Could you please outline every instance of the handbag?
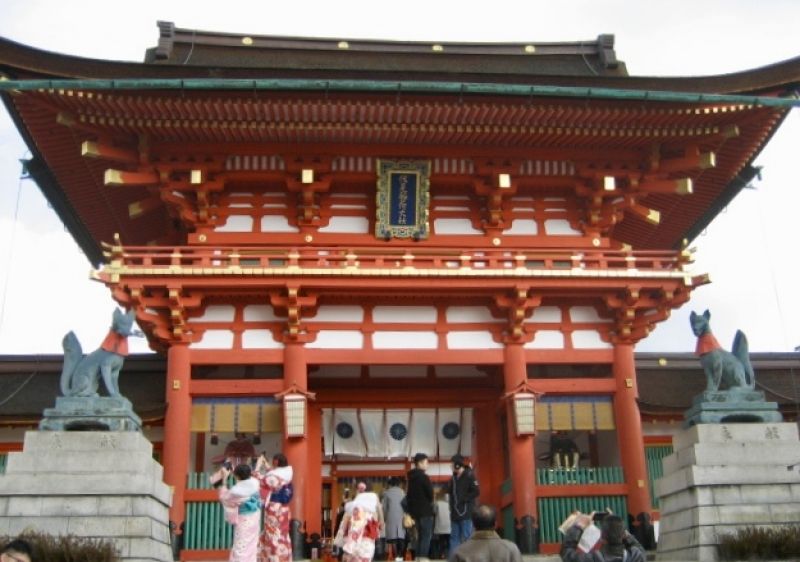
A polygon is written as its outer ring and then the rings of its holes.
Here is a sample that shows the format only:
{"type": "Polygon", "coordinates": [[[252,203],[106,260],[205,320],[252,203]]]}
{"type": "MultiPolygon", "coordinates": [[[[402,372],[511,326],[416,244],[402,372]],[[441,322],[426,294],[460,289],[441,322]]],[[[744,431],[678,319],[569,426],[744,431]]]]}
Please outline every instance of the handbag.
{"type": "Polygon", "coordinates": [[[402,526],[406,529],[408,529],[412,528],[415,524],[415,522],[413,518],[410,514],[406,513],[404,513],[402,522],[402,526]]]}

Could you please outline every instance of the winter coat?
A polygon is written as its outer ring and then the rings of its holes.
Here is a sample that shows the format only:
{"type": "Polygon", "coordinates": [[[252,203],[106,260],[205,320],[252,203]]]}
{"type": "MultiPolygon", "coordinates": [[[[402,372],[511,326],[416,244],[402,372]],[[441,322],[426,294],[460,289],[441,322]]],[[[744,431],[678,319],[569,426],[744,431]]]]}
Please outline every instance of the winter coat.
{"type": "Polygon", "coordinates": [[[419,519],[423,517],[432,517],[434,513],[433,510],[433,487],[430,479],[423,469],[414,468],[407,473],[408,487],[406,497],[408,513],[415,519],[419,519]]]}
{"type": "Polygon", "coordinates": [[[522,557],[519,548],[513,543],[498,536],[494,530],[480,530],[474,532],[470,539],[460,544],[450,558],[450,562],[481,562],[485,561],[498,562],[522,562],[522,557]]]}
{"type": "Polygon", "coordinates": [[[479,495],[479,487],[473,471],[469,468],[465,468],[460,476],[453,475],[449,482],[448,489],[451,520],[456,521],[470,520],[472,515],[473,509],[479,495]]]}
{"type": "Polygon", "coordinates": [[[403,510],[401,504],[405,494],[401,488],[396,486],[392,486],[385,491],[382,498],[385,526],[385,539],[390,540],[401,539],[405,538],[405,530],[402,524],[403,514],[403,510]]]}

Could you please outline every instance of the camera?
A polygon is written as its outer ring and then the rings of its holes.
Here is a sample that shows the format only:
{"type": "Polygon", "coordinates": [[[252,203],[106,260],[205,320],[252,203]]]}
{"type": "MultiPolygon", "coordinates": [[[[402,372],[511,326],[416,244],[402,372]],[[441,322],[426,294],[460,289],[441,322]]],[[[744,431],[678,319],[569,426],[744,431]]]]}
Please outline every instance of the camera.
{"type": "Polygon", "coordinates": [[[223,464],[222,466],[226,469],[230,471],[233,470],[233,467],[231,462],[226,460],[223,464]]]}
{"type": "Polygon", "coordinates": [[[608,515],[608,511],[598,511],[600,512],[595,512],[593,516],[593,521],[597,522],[601,521],[608,515]]]}

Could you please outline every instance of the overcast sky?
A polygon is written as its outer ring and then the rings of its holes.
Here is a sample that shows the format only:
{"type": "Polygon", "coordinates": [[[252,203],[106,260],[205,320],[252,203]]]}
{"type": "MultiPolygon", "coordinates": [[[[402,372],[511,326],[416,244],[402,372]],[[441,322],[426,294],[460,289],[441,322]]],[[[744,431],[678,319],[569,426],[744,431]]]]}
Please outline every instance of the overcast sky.
{"type": "MultiPolygon", "coordinates": [[[[799,0],[583,1],[416,1],[393,2],[319,1],[159,1],[1,0],[0,5],[0,35],[41,49],[94,58],[141,61],[146,48],[157,45],[157,20],[173,21],[178,27],[239,33],[346,38],[373,38],[401,40],[522,42],[592,40],[603,32],[616,35],[616,54],[634,75],[698,75],[724,73],[761,66],[800,55],[797,38],[800,9],[799,0]]],[[[713,330],[724,347],[729,348],[736,327],[746,331],[752,351],[789,351],[800,344],[800,306],[798,244],[800,197],[796,167],[800,137],[800,117],[795,109],[755,163],[764,167],[762,179],[744,191],[693,244],[697,249],[694,271],[710,273],[713,283],[695,290],[693,299],[636,348],[641,351],[693,351],[695,342],[688,325],[689,310],[711,309],[713,330]]],[[[29,155],[4,109],[0,109],[0,354],[60,353],[62,335],[73,328],[87,351],[97,346],[105,335],[115,303],[104,285],[87,280],[90,266],[31,180],[20,180],[19,159],[29,155]]],[[[148,351],[142,340],[132,342],[131,351],[148,351]]]]}

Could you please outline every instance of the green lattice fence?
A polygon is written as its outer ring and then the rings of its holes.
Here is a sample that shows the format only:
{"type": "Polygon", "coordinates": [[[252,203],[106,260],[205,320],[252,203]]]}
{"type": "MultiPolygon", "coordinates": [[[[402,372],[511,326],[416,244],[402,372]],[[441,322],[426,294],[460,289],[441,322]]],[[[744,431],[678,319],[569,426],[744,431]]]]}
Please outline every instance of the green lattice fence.
{"type": "Polygon", "coordinates": [[[645,446],[645,455],[648,473],[649,487],[651,503],[654,509],[659,509],[659,499],[655,492],[655,481],[663,476],[663,470],[662,459],[673,452],[673,445],[660,445],[656,446],[645,446]]]}
{"type": "Polygon", "coordinates": [[[609,507],[612,512],[622,517],[627,522],[626,496],[582,496],[575,497],[539,498],[538,503],[540,538],[541,543],[561,543],[562,537],[557,527],[576,509],[582,512],[602,511],[609,507]]]}

